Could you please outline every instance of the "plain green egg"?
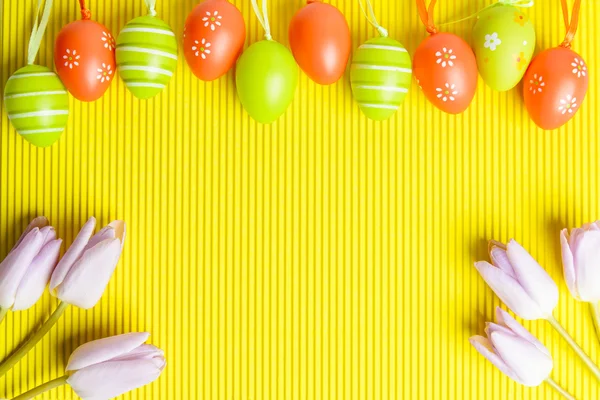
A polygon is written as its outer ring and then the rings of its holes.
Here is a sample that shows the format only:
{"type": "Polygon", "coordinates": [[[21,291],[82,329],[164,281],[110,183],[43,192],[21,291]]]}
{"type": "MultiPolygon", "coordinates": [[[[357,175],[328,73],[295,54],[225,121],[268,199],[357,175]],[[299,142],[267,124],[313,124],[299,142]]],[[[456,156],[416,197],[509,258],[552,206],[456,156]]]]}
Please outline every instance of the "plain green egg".
{"type": "Polygon", "coordinates": [[[531,60],[535,47],[536,38],[534,28],[528,16],[519,8],[500,4],[482,12],[478,17],[473,29],[473,48],[476,56],[478,69],[484,81],[492,88],[499,91],[505,91],[514,88],[520,81],[524,75],[531,60]]]}
{"type": "Polygon", "coordinates": [[[252,45],[240,56],[236,68],[236,85],[239,98],[244,108],[252,118],[261,123],[266,124],[272,123],[282,115],[293,100],[298,81],[299,69],[291,52],[284,45],[272,40],[263,40],[252,45]]]}

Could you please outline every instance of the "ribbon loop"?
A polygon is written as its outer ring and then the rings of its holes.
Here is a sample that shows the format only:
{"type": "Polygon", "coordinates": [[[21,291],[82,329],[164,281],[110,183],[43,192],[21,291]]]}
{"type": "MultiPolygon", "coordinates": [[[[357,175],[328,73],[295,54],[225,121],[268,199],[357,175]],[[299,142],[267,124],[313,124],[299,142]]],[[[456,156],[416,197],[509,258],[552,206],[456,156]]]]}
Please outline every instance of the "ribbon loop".
{"type": "Polygon", "coordinates": [[[434,23],[433,17],[433,13],[435,5],[437,0],[431,0],[431,1],[428,7],[425,4],[425,0],[417,0],[417,7],[421,21],[426,27],[427,33],[434,34],[438,32],[437,28],[434,23]]]}
{"type": "Polygon", "coordinates": [[[573,7],[570,23],[569,20],[569,8],[566,0],[561,0],[561,4],[566,31],[565,38],[561,44],[561,46],[566,48],[570,48],[578,27],[580,10],[581,6],[581,0],[575,0],[573,7]]]}
{"type": "Polygon", "coordinates": [[[52,0],[47,0],[44,2],[41,20],[38,22],[39,15],[42,8],[42,4],[43,0],[38,0],[34,23],[28,46],[27,57],[27,61],[28,65],[33,64],[37,55],[49,18],[52,5],[52,0]]]}
{"type": "Polygon", "coordinates": [[[358,0],[361,10],[363,14],[366,18],[369,23],[377,30],[382,37],[387,37],[389,33],[384,27],[380,25],[376,17],[370,0],[365,0],[367,10],[366,10],[362,0],[358,0]]]}
{"type": "Polygon", "coordinates": [[[85,7],[85,0],[79,0],[80,8],[82,19],[87,20],[89,20],[91,17],[91,11],[85,7]]]}
{"type": "Polygon", "coordinates": [[[262,0],[262,12],[258,5],[257,0],[251,0],[253,9],[256,16],[259,22],[265,31],[265,35],[264,36],[266,40],[273,40],[272,38],[268,16],[267,0],[262,0]]]}
{"type": "Polygon", "coordinates": [[[148,14],[153,17],[157,15],[157,13],[155,9],[155,6],[156,0],[145,0],[146,5],[148,9],[148,14]]]}

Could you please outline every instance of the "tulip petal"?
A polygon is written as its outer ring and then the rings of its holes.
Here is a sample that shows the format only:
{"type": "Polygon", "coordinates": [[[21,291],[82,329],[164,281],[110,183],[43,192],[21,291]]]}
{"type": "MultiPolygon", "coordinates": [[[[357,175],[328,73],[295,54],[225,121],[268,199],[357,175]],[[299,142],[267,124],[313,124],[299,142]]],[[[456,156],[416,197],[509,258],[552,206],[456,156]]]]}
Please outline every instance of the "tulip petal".
{"type": "Polygon", "coordinates": [[[35,228],[39,228],[40,229],[49,225],[49,222],[47,218],[42,216],[41,216],[34,218],[29,224],[19,238],[13,249],[19,246],[19,245],[27,234],[32,230],[35,228]]]}
{"type": "Polygon", "coordinates": [[[600,301],[600,231],[586,231],[580,238],[575,248],[572,248],[576,275],[575,287],[577,288],[577,293],[580,299],[587,302],[596,302],[600,301]]]}
{"type": "Polygon", "coordinates": [[[513,318],[510,314],[499,307],[497,307],[496,312],[496,316],[498,323],[503,325],[510,329],[513,333],[526,340],[532,344],[542,352],[550,357],[550,351],[534,336],[525,328],[513,318]]]}
{"type": "Polygon", "coordinates": [[[108,284],[118,262],[121,248],[121,242],[117,239],[110,239],[99,243],[94,247],[86,251],[82,256],[71,268],[61,284],[56,289],[56,297],[65,302],[84,309],[92,308],[101,298],[105,289],[108,284]]]}
{"type": "Polygon", "coordinates": [[[31,263],[42,248],[44,237],[40,232],[39,228],[36,227],[29,232],[15,249],[11,251],[0,265],[0,307],[7,308],[11,308],[14,302],[17,290],[31,263]]]}
{"type": "Polygon", "coordinates": [[[520,383],[521,383],[519,378],[502,359],[501,357],[494,353],[494,350],[490,340],[482,336],[474,336],[469,339],[469,341],[478,352],[486,358],[502,372],[510,378],[520,383]]]}
{"type": "Polygon", "coordinates": [[[570,246],[569,247],[568,231],[567,229],[563,229],[560,234],[561,251],[564,275],[567,286],[573,297],[580,299],[579,294],[577,290],[576,281],[576,275],[573,256],[570,246]]]}
{"type": "Polygon", "coordinates": [[[547,318],[550,315],[558,303],[559,294],[556,284],[548,274],[524,248],[514,240],[510,240],[507,246],[507,255],[514,270],[518,281],[522,287],[527,293],[531,299],[537,303],[547,318]]]}
{"type": "Polygon", "coordinates": [[[537,303],[533,301],[521,286],[518,281],[508,275],[503,271],[487,262],[483,261],[475,263],[475,267],[479,272],[484,280],[496,294],[511,310],[522,318],[528,320],[540,319],[544,316],[540,308],[537,303]]]}
{"type": "Polygon", "coordinates": [[[67,379],[67,382],[79,397],[85,400],[96,400],[112,398],[150,383],[157,379],[160,375],[165,365],[164,359],[157,360],[151,359],[142,359],[144,360],[122,361],[108,361],[90,366],[77,371],[67,379]]]}
{"type": "Polygon", "coordinates": [[[84,249],[84,252],[88,250],[96,245],[102,241],[115,238],[115,229],[110,226],[105,226],[97,233],[93,236],[91,238],[84,249]]]}
{"type": "Polygon", "coordinates": [[[519,377],[519,381],[526,386],[537,386],[543,383],[548,377],[553,367],[553,362],[551,357],[544,353],[538,350],[538,348],[526,340],[514,335],[507,335],[501,332],[493,332],[490,338],[490,340],[496,352],[515,374],[519,377]]]}
{"type": "Polygon", "coordinates": [[[122,361],[138,359],[150,359],[158,357],[163,357],[164,353],[163,351],[155,346],[147,344],[142,344],[131,351],[127,353],[117,357],[111,359],[110,361],[122,361]]]}
{"type": "Polygon", "coordinates": [[[501,248],[496,246],[492,246],[490,250],[490,255],[493,265],[499,268],[505,272],[510,276],[516,279],[516,275],[512,266],[509,260],[505,250],[501,248]]]}
{"type": "Polygon", "coordinates": [[[77,260],[81,257],[86,246],[94,230],[96,222],[95,218],[91,217],[84,225],[73,242],[59,262],[52,275],[50,283],[50,291],[54,292],[57,286],[61,284],[77,260]]]}
{"type": "Polygon", "coordinates": [[[519,336],[506,326],[501,324],[491,323],[493,322],[487,322],[486,325],[485,331],[487,336],[490,337],[493,332],[499,331],[503,332],[507,334],[511,334],[517,336],[519,336]]]}
{"type": "Polygon", "coordinates": [[[39,299],[43,293],[47,285],[53,271],[58,261],[62,241],[60,240],[54,240],[46,244],[31,263],[16,292],[14,304],[12,309],[15,311],[27,309],[34,305],[39,299]]]}
{"type": "Polygon", "coordinates": [[[66,371],[78,370],[89,366],[114,359],[128,354],[144,344],[148,339],[150,334],[146,332],[136,333],[138,332],[118,335],[92,341],[78,347],[71,355],[67,364],[66,371]]]}

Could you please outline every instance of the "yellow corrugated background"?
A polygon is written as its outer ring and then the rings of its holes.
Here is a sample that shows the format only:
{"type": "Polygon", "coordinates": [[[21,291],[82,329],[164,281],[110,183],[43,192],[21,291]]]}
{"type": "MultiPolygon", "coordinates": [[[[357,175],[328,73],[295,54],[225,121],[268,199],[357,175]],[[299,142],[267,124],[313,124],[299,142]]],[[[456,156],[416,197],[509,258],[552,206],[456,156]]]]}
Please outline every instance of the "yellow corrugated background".
{"type": "MultiPolygon", "coordinates": [[[[565,128],[552,132],[539,131],[528,118],[518,90],[498,94],[480,83],[473,105],[463,116],[447,116],[430,105],[415,84],[400,111],[386,124],[367,121],[352,99],[347,73],[341,83],[323,89],[302,75],[296,97],[285,116],[271,126],[256,125],[237,101],[232,72],[215,83],[202,83],[193,76],[181,56],[175,76],[165,92],[150,101],[137,101],[118,80],[101,100],[88,105],[72,99],[69,124],[60,141],[49,149],[34,149],[13,131],[2,109],[0,145],[0,256],[4,257],[30,218],[46,214],[68,245],[86,219],[94,214],[102,224],[118,217],[128,223],[128,237],[121,262],[101,303],[89,312],[71,308],[41,344],[0,382],[0,396],[10,397],[61,374],[71,350],[86,341],[128,331],[151,331],[151,341],[165,350],[169,365],[157,382],[122,398],[141,399],[558,399],[549,388],[527,389],[510,382],[470,348],[467,337],[481,332],[499,302],[475,273],[471,263],[486,256],[486,239],[515,237],[523,243],[559,283],[562,298],[555,314],[596,361],[600,353],[587,308],[569,297],[559,264],[559,229],[600,218],[599,129],[600,3],[584,0],[581,24],[573,48],[586,59],[590,72],[590,90],[580,112],[565,128]]],[[[33,17],[34,0],[4,0],[0,47],[2,88],[9,75],[23,64],[33,17]]],[[[600,385],[545,322],[525,323],[548,346],[555,358],[554,378],[580,399],[598,399],[600,385]]],[[[412,52],[426,35],[412,0],[373,0],[382,24],[412,52]]],[[[8,353],[51,312],[57,302],[47,294],[32,310],[9,315],[0,327],[0,357],[8,353]]],[[[561,43],[564,32],[559,0],[540,0],[528,12],[536,27],[538,51],[561,43]]],[[[142,0],[88,1],[94,17],[117,34],[127,21],[146,12],[142,0]]],[[[62,26],[80,17],[75,0],[56,0],[37,62],[51,67],[54,38],[62,26]]],[[[268,0],[274,38],[287,44],[287,26],[303,0],[268,0]]],[[[352,29],[353,48],[376,34],[362,16],[356,0],[330,0],[343,11],[352,29]]],[[[157,12],[181,36],[186,15],[197,2],[157,0],[157,12]]],[[[441,0],[436,12],[437,21],[455,20],[490,4],[485,1],[441,0]]],[[[263,37],[248,0],[233,0],[247,20],[249,44],[263,37]]],[[[469,40],[472,21],[446,28],[469,40]]],[[[52,391],[44,399],[71,399],[70,388],[52,391]]]]}

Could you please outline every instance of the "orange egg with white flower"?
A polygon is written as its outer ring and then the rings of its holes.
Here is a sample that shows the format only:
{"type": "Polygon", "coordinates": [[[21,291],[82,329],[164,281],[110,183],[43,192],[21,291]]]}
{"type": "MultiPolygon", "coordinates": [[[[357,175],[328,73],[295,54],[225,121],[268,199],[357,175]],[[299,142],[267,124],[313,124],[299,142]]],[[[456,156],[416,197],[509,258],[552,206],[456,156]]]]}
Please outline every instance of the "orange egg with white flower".
{"type": "Polygon", "coordinates": [[[413,72],[422,90],[430,102],[443,111],[452,114],[461,113],[467,109],[475,94],[477,83],[477,68],[475,56],[471,48],[462,38],[450,33],[436,33],[429,36],[420,44],[415,53],[413,64],[413,72]]]}

